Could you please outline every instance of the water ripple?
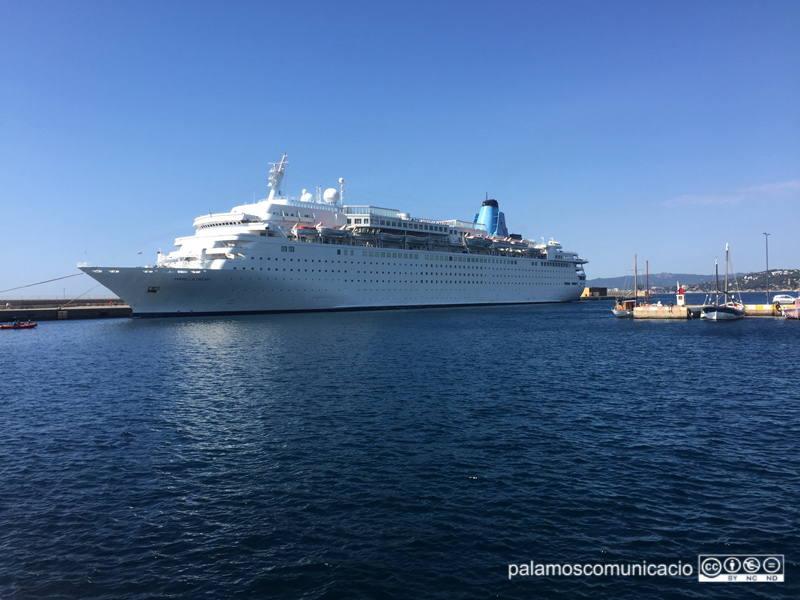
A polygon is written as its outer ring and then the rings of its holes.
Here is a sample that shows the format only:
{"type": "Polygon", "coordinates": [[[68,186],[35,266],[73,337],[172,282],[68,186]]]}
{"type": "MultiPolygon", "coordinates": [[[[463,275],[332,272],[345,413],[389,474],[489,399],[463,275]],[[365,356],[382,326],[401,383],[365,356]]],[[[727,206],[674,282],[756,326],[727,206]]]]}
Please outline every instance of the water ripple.
{"type": "Polygon", "coordinates": [[[623,322],[608,317],[606,304],[186,320],[43,323],[30,336],[0,339],[14,366],[4,363],[0,441],[0,598],[390,598],[732,598],[741,588],[699,583],[694,577],[508,577],[508,563],[696,563],[698,553],[786,553],[788,583],[747,587],[751,598],[788,598],[800,595],[794,552],[800,546],[799,467],[796,445],[800,424],[795,381],[781,362],[766,358],[771,348],[795,349],[798,330],[774,319],[751,319],[733,324],[623,322]]]}

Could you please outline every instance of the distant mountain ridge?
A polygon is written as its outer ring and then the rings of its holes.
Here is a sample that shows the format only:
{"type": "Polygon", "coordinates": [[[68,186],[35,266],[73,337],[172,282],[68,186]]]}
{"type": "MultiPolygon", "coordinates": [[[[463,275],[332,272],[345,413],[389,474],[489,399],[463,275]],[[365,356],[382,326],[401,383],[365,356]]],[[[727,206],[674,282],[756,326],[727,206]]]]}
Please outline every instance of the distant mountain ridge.
{"type": "MultiPolygon", "coordinates": [[[[688,291],[708,291],[714,289],[714,275],[679,274],[673,273],[650,273],[649,278],[649,284],[652,291],[657,288],[674,289],[678,282],[688,291]]],[[[770,269],[769,278],[769,290],[787,290],[800,289],[800,269],[770,269]]],[[[767,286],[766,272],[763,271],[738,275],[735,280],[738,284],[739,291],[764,291],[767,286]]],[[[604,287],[612,290],[616,288],[621,290],[633,288],[633,276],[625,276],[609,278],[598,278],[587,281],[586,285],[590,287],[604,287]]],[[[644,289],[648,277],[640,272],[638,280],[639,288],[644,289]]]]}
{"type": "MultiPolygon", "coordinates": [[[[661,273],[655,274],[651,273],[649,276],[649,283],[651,287],[673,287],[678,283],[689,285],[702,283],[714,280],[714,275],[681,274],[669,273],[661,273]]],[[[598,278],[587,281],[587,285],[591,287],[605,287],[610,289],[617,288],[633,288],[633,275],[630,276],[624,276],[608,278],[598,278]]],[[[640,286],[644,286],[647,279],[646,274],[640,273],[638,279],[640,286]]]]}

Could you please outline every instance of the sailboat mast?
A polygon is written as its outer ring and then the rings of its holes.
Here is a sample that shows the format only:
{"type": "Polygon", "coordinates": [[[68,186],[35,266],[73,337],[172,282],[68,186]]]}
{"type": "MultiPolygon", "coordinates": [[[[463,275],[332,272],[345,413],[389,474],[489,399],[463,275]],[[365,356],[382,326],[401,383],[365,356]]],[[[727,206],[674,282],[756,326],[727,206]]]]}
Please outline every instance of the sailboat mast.
{"type": "Polygon", "coordinates": [[[635,253],[634,260],[635,273],[634,282],[634,306],[638,306],[638,271],[637,260],[637,256],[635,253]]]}
{"type": "Polygon", "coordinates": [[[729,246],[726,242],[726,253],[725,276],[725,287],[724,291],[725,295],[725,299],[727,302],[728,294],[728,273],[729,251],[729,246]]]}
{"type": "Polygon", "coordinates": [[[646,299],[646,303],[649,304],[649,298],[650,300],[649,291],[649,261],[650,260],[646,261],[646,293],[645,295],[646,299]]]}
{"type": "Polygon", "coordinates": [[[718,293],[719,295],[719,282],[718,265],[718,261],[716,257],[715,260],[715,305],[719,305],[718,293]]]}

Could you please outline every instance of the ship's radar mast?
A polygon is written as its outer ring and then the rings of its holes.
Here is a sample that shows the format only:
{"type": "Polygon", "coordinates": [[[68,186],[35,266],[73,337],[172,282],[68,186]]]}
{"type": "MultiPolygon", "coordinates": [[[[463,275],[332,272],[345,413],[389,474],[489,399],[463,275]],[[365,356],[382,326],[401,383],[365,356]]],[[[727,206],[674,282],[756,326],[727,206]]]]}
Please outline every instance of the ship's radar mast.
{"type": "Polygon", "coordinates": [[[285,152],[280,163],[271,163],[272,167],[269,174],[269,185],[271,189],[269,196],[270,200],[274,199],[276,195],[282,196],[281,185],[284,174],[285,166],[287,163],[286,158],[287,154],[285,152]]]}

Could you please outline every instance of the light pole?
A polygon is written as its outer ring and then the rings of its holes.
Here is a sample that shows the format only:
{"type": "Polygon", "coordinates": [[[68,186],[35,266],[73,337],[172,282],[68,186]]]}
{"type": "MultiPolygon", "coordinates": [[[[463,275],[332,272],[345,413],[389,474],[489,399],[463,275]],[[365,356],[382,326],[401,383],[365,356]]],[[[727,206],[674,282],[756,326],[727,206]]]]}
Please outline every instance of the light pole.
{"type": "Polygon", "coordinates": [[[766,286],[767,300],[767,304],[770,304],[770,296],[769,279],[768,246],[768,236],[771,234],[765,232],[766,256],[766,286]]]}

